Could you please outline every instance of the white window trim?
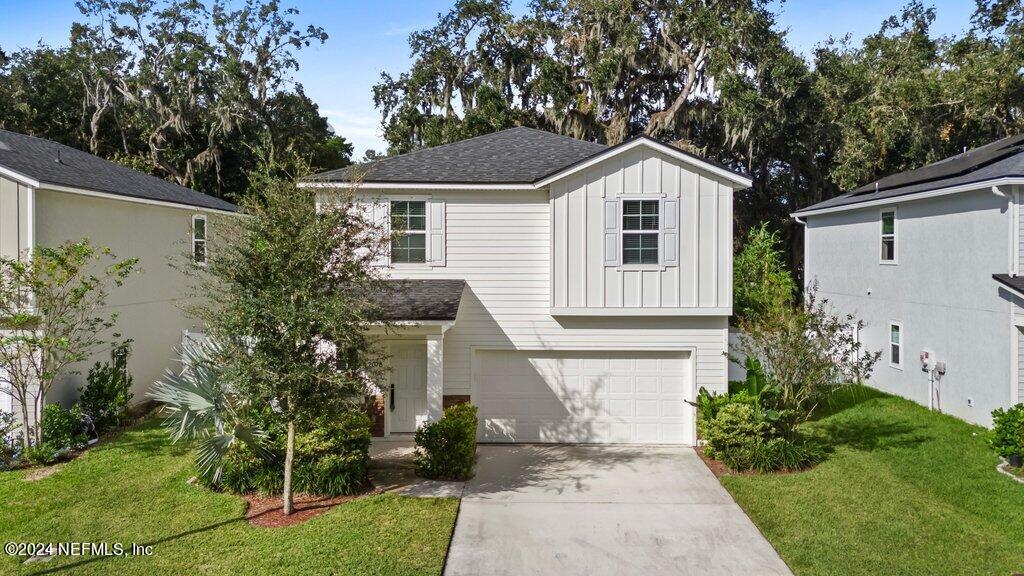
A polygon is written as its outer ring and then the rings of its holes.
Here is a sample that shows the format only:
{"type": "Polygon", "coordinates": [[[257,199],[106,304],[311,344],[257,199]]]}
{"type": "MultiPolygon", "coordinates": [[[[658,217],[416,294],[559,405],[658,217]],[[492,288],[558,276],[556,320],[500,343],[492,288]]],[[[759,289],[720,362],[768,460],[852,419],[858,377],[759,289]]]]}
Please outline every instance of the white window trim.
{"type": "Polygon", "coordinates": [[[896,206],[880,208],[878,220],[879,232],[878,257],[880,265],[898,265],[899,261],[899,218],[896,206]],[[886,260],[882,258],[882,250],[884,237],[887,236],[883,232],[884,229],[883,216],[890,211],[893,215],[893,233],[891,234],[893,241],[893,260],[886,260]]]}
{"type": "Polygon", "coordinates": [[[902,362],[904,358],[903,350],[905,343],[905,335],[902,322],[892,321],[888,322],[887,343],[886,353],[889,366],[895,369],[903,370],[903,366],[902,362]],[[899,349],[899,363],[892,363],[892,347],[895,343],[899,349]],[[896,343],[892,342],[892,329],[894,326],[898,328],[900,342],[896,343]]]}
{"type": "Polygon", "coordinates": [[[431,227],[430,204],[433,198],[433,195],[388,195],[380,199],[387,204],[388,210],[388,231],[392,234],[396,232],[391,226],[391,217],[390,206],[392,202],[400,202],[404,201],[413,202],[424,202],[425,206],[425,228],[421,231],[412,231],[402,230],[397,232],[408,233],[424,234],[425,254],[425,261],[421,263],[419,262],[394,262],[391,254],[390,245],[388,249],[388,265],[394,268],[432,268],[431,248],[430,243],[429,231],[431,227]]]}
{"type": "Polygon", "coordinates": [[[663,261],[663,234],[662,219],[663,195],[649,195],[619,195],[619,220],[618,224],[619,230],[619,270],[666,270],[663,261]],[[656,236],[657,242],[658,262],[651,264],[626,264],[624,256],[624,234],[646,234],[656,236]],[[624,225],[624,203],[630,201],[655,201],[658,206],[658,230],[625,230],[624,225]]]}
{"type": "Polygon", "coordinates": [[[209,246],[208,242],[209,234],[209,222],[207,216],[200,214],[193,214],[191,221],[191,258],[194,263],[199,266],[206,266],[209,258],[209,246]],[[204,224],[204,238],[200,239],[196,238],[196,222],[201,220],[204,224]],[[202,243],[204,258],[202,262],[195,260],[196,243],[202,243]]]}

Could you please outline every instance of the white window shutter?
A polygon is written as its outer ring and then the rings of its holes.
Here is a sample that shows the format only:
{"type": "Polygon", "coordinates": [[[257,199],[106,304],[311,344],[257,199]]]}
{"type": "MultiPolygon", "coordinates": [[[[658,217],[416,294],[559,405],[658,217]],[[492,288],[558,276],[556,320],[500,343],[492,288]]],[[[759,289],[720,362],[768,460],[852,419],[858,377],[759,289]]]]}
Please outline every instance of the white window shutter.
{"type": "Polygon", "coordinates": [[[663,199],[659,210],[661,229],[661,240],[660,253],[662,266],[679,266],[679,201],[675,199],[663,199]]]}
{"type": "MultiPolygon", "coordinates": [[[[386,236],[390,236],[390,202],[386,201],[373,201],[371,211],[371,217],[373,222],[378,223],[381,227],[381,232],[386,236]]],[[[390,262],[390,241],[388,241],[382,252],[373,262],[373,266],[388,266],[390,262]]]]}
{"type": "Polygon", "coordinates": [[[431,266],[446,266],[446,206],[444,201],[438,200],[432,200],[428,202],[429,210],[429,217],[428,221],[429,231],[429,258],[431,266]]]}
{"type": "Polygon", "coordinates": [[[621,254],[620,245],[620,231],[621,221],[619,213],[620,205],[618,198],[604,200],[604,266],[619,266],[621,254]]]}

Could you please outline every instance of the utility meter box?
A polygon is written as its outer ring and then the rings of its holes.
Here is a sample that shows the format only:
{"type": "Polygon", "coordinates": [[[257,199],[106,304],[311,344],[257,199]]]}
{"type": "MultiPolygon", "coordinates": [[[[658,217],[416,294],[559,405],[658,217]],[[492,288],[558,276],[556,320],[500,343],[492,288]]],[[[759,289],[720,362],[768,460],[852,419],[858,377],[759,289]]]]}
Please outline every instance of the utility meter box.
{"type": "Polygon", "coordinates": [[[929,372],[935,369],[936,361],[935,354],[932,350],[924,349],[920,352],[920,362],[922,371],[929,372]]]}

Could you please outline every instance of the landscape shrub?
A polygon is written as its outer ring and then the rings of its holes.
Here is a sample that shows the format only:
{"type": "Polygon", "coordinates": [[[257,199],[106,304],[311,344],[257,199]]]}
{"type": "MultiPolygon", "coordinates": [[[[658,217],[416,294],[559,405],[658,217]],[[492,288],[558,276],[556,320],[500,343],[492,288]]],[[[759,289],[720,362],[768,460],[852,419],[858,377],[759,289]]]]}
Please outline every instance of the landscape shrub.
{"type": "Polygon", "coordinates": [[[476,450],[477,408],[470,404],[464,403],[450,407],[444,411],[442,418],[421,427],[415,432],[416,455],[415,463],[417,474],[425,477],[454,480],[461,480],[470,478],[475,460],[476,450]]]}
{"type": "Polygon", "coordinates": [[[13,467],[19,452],[19,443],[14,435],[14,431],[19,427],[13,413],[0,411],[0,471],[8,470],[13,467]]]}
{"type": "Polygon", "coordinates": [[[998,408],[992,412],[993,422],[993,428],[990,434],[989,441],[990,445],[997,454],[1005,458],[1015,455],[1024,455],[1024,402],[1007,409],[998,408]]]}
{"type": "Polygon", "coordinates": [[[131,339],[115,346],[111,351],[111,360],[102,363],[98,362],[88,371],[87,384],[84,388],[79,388],[81,409],[91,420],[98,435],[106,432],[120,424],[133,396],[130,390],[134,379],[126,368],[130,352],[131,339]]]}
{"type": "Polygon", "coordinates": [[[39,444],[34,444],[28,447],[24,452],[24,458],[33,464],[38,465],[48,465],[58,461],[61,457],[63,451],[49,441],[45,441],[39,444]]]}
{"type": "Polygon", "coordinates": [[[371,420],[365,412],[353,410],[313,428],[310,432],[297,436],[296,441],[297,462],[293,474],[296,492],[333,496],[359,493],[368,485],[369,451],[371,440],[371,420]]]}
{"type": "Polygon", "coordinates": [[[58,404],[54,403],[45,406],[41,422],[41,431],[44,444],[51,444],[57,451],[80,450],[86,446],[88,438],[84,427],[85,417],[80,406],[76,404],[69,409],[65,409],[58,404]]]}
{"type": "Polygon", "coordinates": [[[705,454],[724,463],[730,468],[737,471],[753,470],[758,472],[789,471],[804,469],[818,463],[824,458],[825,449],[817,443],[804,439],[795,428],[798,419],[796,411],[786,408],[778,395],[779,388],[763,375],[759,362],[748,359],[746,381],[730,382],[730,393],[714,396],[702,388],[698,397],[698,430],[705,443],[705,454]]]}
{"type": "MultiPolygon", "coordinates": [[[[369,460],[369,449],[371,442],[371,421],[363,411],[351,410],[333,418],[324,418],[315,423],[310,430],[296,435],[296,451],[293,469],[293,484],[296,492],[327,496],[335,496],[359,493],[368,486],[369,460]]],[[[242,442],[235,443],[227,454],[219,481],[203,478],[204,485],[238,494],[257,492],[261,494],[280,494],[283,488],[284,437],[280,435],[275,438],[276,448],[271,458],[262,458],[255,454],[242,442]]]]}
{"type": "MultiPolygon", "coordinates": [[[[722,406],[715,417],[703,425],[702,436],[706,443],[705,452],[709,457],[726,461],[732,456],[738,457],[739,454],[752,451],[756,444],[772,436],[772,425],[759,418],[754,407],[744,402],[733,402],[722,406]]],[[[739,469],[749,468],[740,465],[739,469]]]]}

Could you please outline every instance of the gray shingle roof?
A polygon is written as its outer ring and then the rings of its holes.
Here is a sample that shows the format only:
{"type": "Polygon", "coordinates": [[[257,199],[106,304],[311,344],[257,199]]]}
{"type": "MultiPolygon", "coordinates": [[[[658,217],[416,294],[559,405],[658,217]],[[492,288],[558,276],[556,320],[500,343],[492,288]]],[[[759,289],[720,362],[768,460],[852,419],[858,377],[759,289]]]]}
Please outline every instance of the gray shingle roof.
{"type": "Polygon", "coordinates": [[[386,319],[394,321],[422,321],[426,320],[445,321],[452,321],[456,319],[464,287],[466,283],[462,280],[434,279],[418,279],[414,280],[387,280],[385,293],[378,297],[386,319]]]}
{"type": "Polygon", "coordinates": [[[828,200],[798,210],[795,214],[827,208],[853,205],[871,201],[888,199],[916,193],[1010,177],[1024,177],[1024,144],[1020,136],[1012,136],[917,169],[879,179],[877,191],[874,182],[828,200]]]}
{"type": "MultiPolygon", "coordinates": [[[[363,182],[521,184],[532,183],[560,170],[606,150],[606,146],[531,128],[519,127],[382,159],[366,167],[367,171],[362,177],[363,182]]],[[[308,181],[346,182],[353,167],[321,173],[307,178],[308,181]]]]}
{"type": "Polygon", "coordinates": [[[44,188],[46,184],[66,186],[128,197],[166,202],[190,206],[230,211],[237,210],[234,204],[131,169],[68,146],[40,138],[0,129],[0,165],[39,182],[44,188]]]}
{"type": "Polygon", "coordinates": [[[1007,274],[992,274],[993,279],[1007,287],[1008,287],[1019,293],[1024,294],[1024,277],[1020,276],[1011,276],[1007,274]]]}

